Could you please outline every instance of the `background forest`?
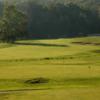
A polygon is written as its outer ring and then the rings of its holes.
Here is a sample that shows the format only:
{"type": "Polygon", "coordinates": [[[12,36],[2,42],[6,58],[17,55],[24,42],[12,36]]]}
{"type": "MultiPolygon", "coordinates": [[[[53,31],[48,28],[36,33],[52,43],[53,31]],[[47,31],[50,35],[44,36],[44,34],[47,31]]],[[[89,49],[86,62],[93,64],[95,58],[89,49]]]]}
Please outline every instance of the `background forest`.
{"type": "Polygon", "coordinates": [[[14,41],[14,39],[33,38],[51,38],[70,37],[85,36],[93,34],[97,34],[100,33],[100,9],[99,4],[100,6],[100,1],[98,0],[13,0],[7,1],[1,0],[0,4],[1,20],[1,27],[1,33],[0,35],[4,36],[4,37],[0,39],[3,40],[7,40],[7,42],[10,38],[11,42],[12,37],[14,41]],[[8,27],[6,23],[4,26],[4,19],[6,19],[8,25],[8,27]],[[11,19],[7,18],[8,17],[7,12],[9,13],[11,19]],[[5,33],[7,35],[5,39],[5,35],[1,35],[5,33]],[[6,29],[10,26],[9,30],[6,29]],[[13,22],[12,26],[11,24],[11,22],[13,22]],[[13,26],[13,31],[12,33],[12,28],[13,26]],[[4,28],[5,25],[5,30],[4,28]],[[12,9],[12,13],[11,11],[12,9]],[[15,17],[16,15],[16,19],[15,17]],[[14,25],[15,23],[15,27],[14,25]],[[3,30],[2,28],[3,26],[3,30]],[[7,39],[8,36],[8,40],[7,39]]]}

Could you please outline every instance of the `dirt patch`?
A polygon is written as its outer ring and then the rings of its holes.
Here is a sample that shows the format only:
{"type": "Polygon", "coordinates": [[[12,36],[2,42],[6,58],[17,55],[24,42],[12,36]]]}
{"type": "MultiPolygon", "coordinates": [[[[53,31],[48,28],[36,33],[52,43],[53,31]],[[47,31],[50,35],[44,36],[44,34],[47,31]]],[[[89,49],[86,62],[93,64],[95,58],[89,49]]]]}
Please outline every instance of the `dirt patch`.
{"type": "Polygon", "coordinates": [[[49,79],[44,78],[40,77],[38,78],[30,79],[25,81],[25,83],[30,84],[37,84],[48,83],[49,81],[49,79]]]}

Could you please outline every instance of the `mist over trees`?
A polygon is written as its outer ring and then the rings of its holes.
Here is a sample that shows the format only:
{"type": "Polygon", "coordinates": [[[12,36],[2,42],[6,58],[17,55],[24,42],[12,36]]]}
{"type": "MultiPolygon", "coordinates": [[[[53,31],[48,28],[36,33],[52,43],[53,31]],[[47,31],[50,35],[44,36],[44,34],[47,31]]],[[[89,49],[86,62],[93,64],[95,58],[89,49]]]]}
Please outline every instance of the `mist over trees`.
{"type": "MultiPolygon", "coordinates": [[[[52,0],[52,2],[49,1],[51,0],[47,0],[48,2],[41,0],[41,2],[38,1],[40,0],[34,1],[30,0],[30,2],[25,1],[23,0],[23,2],[14,4],[9,5],[9,7],[13,7],[13,9],[8,10],[6,8],[6,13],[4,13],[4,15],[1,16],[0,21],[0,38],[2,41],[2,34],[6,33],[7,34],[9,38],[16,40],[17,39],[21,39],[26,38],[24,39],[31,38],[55,38],[70,37],[85,36],[91,34],[99,34],[100,32],[100,13],[99,6],[98,6],[100,3],[99,1],[94,3],[94,0],[87,0],[86,2],[80,3],[84,0],[62,0],[62,3],[61,0],[55,0],[58,2],[54,2],[54,0],[52,0]],[[5,22],[4,19],[6,19],[9,24],[10,28],[5,30],[7,31],[6,32],[2,31],[4,27],[8,28],[7,24],[4,25],[6,26],[3,26],[5,22]],[[10,10],[14,13],[10,14],[10,10]],[[8,14],[8,15],[6,15],[7,12],[8,14]],[[10,17],[7,16],[9,15],[10,15],[10,17]],[[91,5],[93,6],[88,6],[91,5]],[[12,23],[13,21],[13,25],[12,23]],[[68,1],[70,2],[67,2],[68,1]],[[92,2],[89,2],[90,1],[92,2]]],[[[7,39],[6,37],[5,39],[7,39]]]]}

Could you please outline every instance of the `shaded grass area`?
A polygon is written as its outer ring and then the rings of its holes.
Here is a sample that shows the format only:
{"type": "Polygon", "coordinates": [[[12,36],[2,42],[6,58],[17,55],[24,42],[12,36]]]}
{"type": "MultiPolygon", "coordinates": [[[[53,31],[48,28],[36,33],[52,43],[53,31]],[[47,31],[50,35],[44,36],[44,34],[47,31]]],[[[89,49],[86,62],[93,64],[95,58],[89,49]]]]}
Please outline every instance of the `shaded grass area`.
{"type": "Polygon", "coordinates": [[[100,50],[94,50],[91,52],[95,53],[100,54],[100,50]]]}
{"type": "Polygon", "coordinates": [[[92,45],[96,46],[100,46],[100,37],[88,37],[84,38],[77,38],[72,42],[70,42],[74,44],[85,45],[90,45],[94,46],[92,45]]]}
{"type": "Polygon", "coordinates": [[[23,45],[36,46],[45,46],[54,47],[52,46],[57,47],[68,47],[68,45],[60,44],[53,44],[41,43],[28,43],[20,42],[16,42],[15,45],[23,45]]]}
{"type": "Polygon", "coordinates": [[[73,44],[86,45],[91,45],[100,46],[100,43],[96,43],[88,42],[72,42],[73,44]]]}
{"type": "Polygon", "coordinates": [[[90,44],[93,43],[98,43],[99,45],[100,41],[100,36],[90,36],[88,37],[84,37],[73,39],[73,43],[74,42],[87,43],[87,44],[90,43],[90,44]]]}

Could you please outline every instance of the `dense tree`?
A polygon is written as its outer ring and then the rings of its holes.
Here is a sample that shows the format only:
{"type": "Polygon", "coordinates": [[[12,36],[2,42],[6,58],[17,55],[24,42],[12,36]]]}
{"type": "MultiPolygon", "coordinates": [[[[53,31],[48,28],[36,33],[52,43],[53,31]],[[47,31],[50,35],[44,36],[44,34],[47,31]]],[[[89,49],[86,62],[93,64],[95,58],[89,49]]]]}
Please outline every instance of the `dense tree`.
{"type": "Polygon", "coordinates": [[[23,38],[24,36],[24,35],[27,29],[27,17],[25,16],[26,15],[16,9],[16,7],[12,5],[8,5],[10,6],[5,6],[2,18],[0,24],[0,39],[5,42],[13,42],[18,38],[22,36],[23,38]]]}
{"type": "MultiPolygon", "coordinates": [[[[10,36],[6,36],[10,38],[7,39],[14,37],[13,39],[19,38],[23,38],[27,35],[27,38],[56,38],[74,36],[78,36],[98,33],[99,35],[100,31],[100,12],[99,8],[100,1],[98,0],[51,0],[21,0],[20,2],[15,0],[17,3],[17,9],[15,9],[15,7],[8,8],[11,10],[5,10],[8,11],[4,13],[4,16],[1,22],[1,29],[6,30],[10,33],[6,33],[10,36]],[[27,17],[26,19],[25,15],[23,13],[27,14],[27,17]],[[28,18],[28,21],[25,20],[27,19],[28,18]],[[28,27],[25,26],[29,25],[28,26],[28,27]],[[27,33],[28,30],[28,34],[25,33],[27,33]],[[13,32],[14,35],[12,35],[13,32]],[[15,15],[17,16],[12,16],[15,15]],[[12,17],[7,17],[10,16],[12,17]],[[19,22],[20,24],[17,23],[19,22]],[[5,24],[8,23],[10,24],[5,24]],[[7,27],[9,26],[10,28],[7,27]],[[10,30],[7,30],[8,29],[10,30]],[[11,32],[11,35],[10,34],[11,32]]],[[[12,6],[13,3],[10,2],[12,6]]],[[[3,35],[5,34],[2,31],[3,35]]]]}
{"type": "Polygon", "coordinates": [[[86,34],[98,33],[100,32],[99,28],[100,24],[100,18],[97,11],[89,9],[86,9],[75,4],[69,3],[71,4],[66,5],[62,4],[50,5],[46,7],[45,7],[41,5],[33,4],[31,2],[29,11],[28,15],[30,16],[29,20],[30,19],[29,25],[30,25],[29,29],[30,31],[30,35],[34,36],[35,37],[60,37],[73,36],[88,35],[86,34]]]}

